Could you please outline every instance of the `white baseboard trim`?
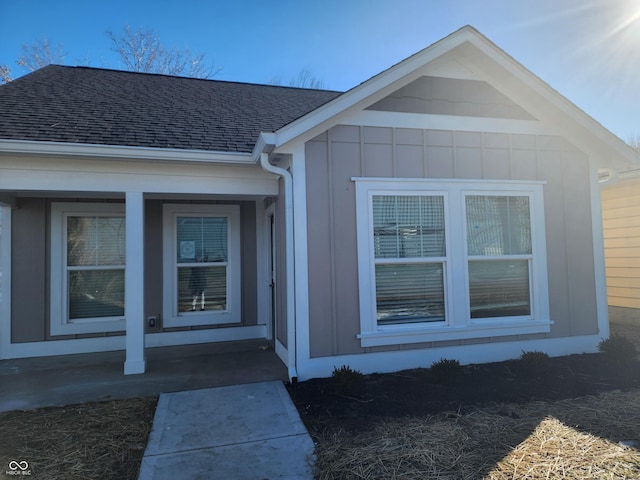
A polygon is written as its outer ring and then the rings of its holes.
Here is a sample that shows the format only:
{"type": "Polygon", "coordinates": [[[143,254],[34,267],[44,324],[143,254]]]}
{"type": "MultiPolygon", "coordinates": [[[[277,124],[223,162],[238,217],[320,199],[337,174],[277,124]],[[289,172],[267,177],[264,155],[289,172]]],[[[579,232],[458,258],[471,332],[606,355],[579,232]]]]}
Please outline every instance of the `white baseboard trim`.
{"type": "MultiPolygon", "coordinates": [[[[38,342],[14,343],[7,345],[6,352],[4,348],[2,359],[39,357],[124,350],[126,336],[120,336],[65,340],[57,340],[38,342]]],[[[266,338],[266,328],[263,324],[253,326],[221,328],[214,329],[156,333],[145,334],[145,344],[147,348],[193,344],[222,342],[266,338]]]]}
{"type": "Polygon", "coordinates": [[[358,354],[314,358],[300,359],[297,367],[298,375],[298,380],[302,381],[314,378],[326,378],[332,375],[333,369],[346,365],[365,374],[394,372],[407,369],[418,368],[428,368],[435,362],[443,358],[456,359],[462,364],[475,364],[495,362],[519,358],[523,351],[542,351],[553,357],[579,353],[594,353],[598,351],[598,345],[602,338],[601,334],[585,336],[493,343],[453,346],[433,348],[358,354]]]}

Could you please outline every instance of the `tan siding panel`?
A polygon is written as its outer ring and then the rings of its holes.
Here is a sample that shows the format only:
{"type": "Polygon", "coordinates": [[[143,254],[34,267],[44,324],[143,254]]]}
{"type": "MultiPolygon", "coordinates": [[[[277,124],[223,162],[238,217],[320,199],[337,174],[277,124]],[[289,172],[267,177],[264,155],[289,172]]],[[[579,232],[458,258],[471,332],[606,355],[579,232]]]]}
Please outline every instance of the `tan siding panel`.
{"type": "Polygon", "coordinates": [[[640,289],[640,270],[637,276],[631,277],[627,277],[609,276],[607,279],[607,287],[616,287],[629,288],[640,289]]]}
{"type": "Polygon", "coordinates": [[[402,178],[419,178],[424,176],[424,160],[423,147],[415,145],[397,145],[396,147],[395,176],[402,178]]]}
{"type": "Polygon", "coordinates": [[[456,147],[455,170],[456,178],[471,179],[475,178],[479,179],[483,177],[482,170],[482,152],[481,148],[467,147],[456,147]]]}
{"type": "Polygon", "coordinates": [[[509,179],[511,176],[511,169],[510,164],[509,153],[508,149],[485,148],[483,158],[483,174],[485,179],[509,179]]]}
{"type": "MultiPolygon", "coordinates": [[[[357,258],[355,184],[351,181],[351,177],[360,175],[359,150],[351,145],[338,149],[334,148],[334,154],[331,159],[332,188],[333,204],[333,254],[332,261],[334,289],[335,315],[336,322],[333,334],[337,353],[342,354],[360,353],[361,349],[360,343],[356,336],[360,329],[357,258]]],[[[387,164],[391,163],[387,157],[387,164]]]]}
{"type": "Polygon", "coordinates": [[[427,176],[431,178],[454,178],[453,147],[441,146],[427,146],[427,161],[426,168],[427,176]]]}
{"type": "Polygon", "coordinates": [[[604,239],[613,238],[619,238],[640,237],[640,227],[627,227],[625,228],[611,228],[605,229],[604,234],[604,239]]]}
{"type": "Polygon", "coordinates": [[[640,289],[635,288],[621,287],[608,287],[609,297],[614,298],[629,298],[633,299],[636,298],[640,298],[640,289]]]}
{"type": "Polygon", "coordinates": [[[424,137],[423,130],[417,129],[412,129],[400,128],[395,130],[395,134],[396,144],[401,145],[418,145],[422,146],[424,137]]]}
{"type": "Polygon", "coordinates": [[[605,253],[607,258],[640,258],[640,248],[628,247],[611,248],[606,246],[605,249],[605,253]]]}
{"type": "Polygon", "coordinates": [[[537,167],[536,154],[535,150],[512,149],[511,153],[512,163],[511,170],[512,168],[512,178],[524,180],[533,180],[537,179],[537,167]]]}
{"type": "Polygon", "coordinates": [[[627,228],[636,227],[640,226],[640,215],[634,215],[629,212],[628,214],[623,217],[617,218],[609,218],[604,220],[603,225],[604,229],[627,228]]]}
{"type": "Polygon", "coordinates": [[[636,298],[625,298],[609,297],[609,305],[612,306],[622,307],[629,308],[640,308],[640,299],[636,298]]]}
{"type": "Polygon", "coordinates": [[[606,259],[606,264],[608,267],[617,268],[615,267],[623,268],[640,269],[640,258],[636,257],[630,258],[624,258],[610,257],[606,259]]]}
{"type": "Polygon", "coordinates": [[[620,237],[616,238],[605,238],[605,249],[625,248],[640,247],[640,237],[620,237]]]}
{"type": "MultiPolygon", "coordinates": [[[[364,144],[364,163],[365,167],[364,175],[368,176],[393,177],[393,164],[392,160],[393,156],[393,150],[392,145],[374,144],[364,144]]],[[[335,143],[333,148],[336,148],[335,143]]]]}
{"type": "Polygon", "coordinates": [[[620,267],[612,267],[607,264],[606,273],[607,277],[612,276],[622,278],[634,278],[639,276],[639,270],[634,268],[620,267]]]}
{"type": "Polygon", "coordinates": [[[603,202],[603,218],[606,220],[638,216],[640,212],[639,213],[640,204],[636,205],[631,205],[623,207],[613,207],[608,204],[610,202],[603,202]]]}
{"type": "Polygon", "coordinates": [[[590,181],[588,168],[589,162],[585,156],[577,152],[564,152],[563,157],[565,200],[569,286],[571,309],[571,335],[584,335],[598,333],[594,262],[586,260],[595,258],[591,239],[593,234],[590,210],[590,181]]]}
{"type": "Polygon", "coordinates": [[[309,304],[310,353],[312,357],[332,355],[333,300],[331,293],[332,280],[331,265],[329,261],[331,257],[331,233],[328,192],[329,188],[327,143],[309,142],[306,146],[306,172],[308,235],[309,304]]]}
{"type": "Polygon", "coordinates": [[[565,222],[564,209],[557,206],[564,204],[563,170],[557,168],[561,161],[561,153],[554,151],[541,151],[538,159],[540,179],[546,181],[544,189],[544,196],[548,263],[547,264],[549,281],[550,311],[551,319],[555,322],[551,329],[552,336],[565,336],[570,334],[570,313],[567,262],[567,240],[565,230],[565,222]]]}

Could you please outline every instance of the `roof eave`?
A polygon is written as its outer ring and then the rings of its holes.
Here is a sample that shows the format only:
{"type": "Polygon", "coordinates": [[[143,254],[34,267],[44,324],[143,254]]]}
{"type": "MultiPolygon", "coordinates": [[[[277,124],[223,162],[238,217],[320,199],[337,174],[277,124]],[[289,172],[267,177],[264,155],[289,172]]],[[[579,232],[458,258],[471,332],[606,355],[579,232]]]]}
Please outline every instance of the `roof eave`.
{"type": "Polygon", "coordinates": [[[28,155],[43,155],[104,158],[149,161],[167,161],[191,163],[232,164],[239,165],[252,165],[256,163],[253,159],[251,153],[214,151],[162,148],[133,146],[127,146],[36,141],[0,139],[0,153],[28,155]]]}

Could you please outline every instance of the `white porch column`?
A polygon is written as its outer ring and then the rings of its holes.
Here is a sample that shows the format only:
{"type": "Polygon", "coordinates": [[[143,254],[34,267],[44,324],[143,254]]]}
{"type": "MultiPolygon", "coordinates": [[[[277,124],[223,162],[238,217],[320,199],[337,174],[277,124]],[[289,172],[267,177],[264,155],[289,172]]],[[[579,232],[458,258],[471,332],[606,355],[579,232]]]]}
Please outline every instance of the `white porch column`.
{"type": "Polygon", "coordinates": [[[145,352],[144,289],[144,196],[142,192],[126,192],[126,247],[125,292],[126,342],[126,357],[124,368],[124,375],[144,373],[146,365],[145,352]]]}

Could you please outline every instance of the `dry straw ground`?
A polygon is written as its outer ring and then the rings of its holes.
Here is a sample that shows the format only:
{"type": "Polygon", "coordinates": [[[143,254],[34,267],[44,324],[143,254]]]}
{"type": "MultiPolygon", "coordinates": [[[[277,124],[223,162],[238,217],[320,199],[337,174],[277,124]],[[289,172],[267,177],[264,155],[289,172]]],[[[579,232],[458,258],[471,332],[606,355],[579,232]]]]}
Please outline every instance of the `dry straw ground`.
{"type": "MultiPolygon", "coordinates": [[[[341,419],[317,421],[301,408],[301,413],[317,445],[317,478],[322,479],[484,479],[495,480],[518,479],[640,479],[640,451],[619,443],[628,440],[640,443],[640,389],[629,391],[610,391],[580,398],[541,402],[487,403],[466,406],[464,410],[447,410],[409,417],[398,415],[367,417],[355,423],[351,418],[341,429],[341,419]]],[[[33,479],[64,480],[136,479],[147,440],[157,399],[141,398],[0,414],[0,478],[17,478],[6,474],[8,463],[13,460],[28,460],[33,479]]],[[[638,329],[623,328],[617,331],[629,338],[639,338],[638,329]]],[[[610,385],[600,385],[600,390],[610,389],[610,385]]],[[[395,392],[386,392],[392,399],[395,392]]]]}
{"type": "Polygon", "coordinates": [[[640,479],[640,451],[619,444],[619,440],[638,439],[640,420],[640,392],[612,392],[593,397],[549,403],[544,402],[522,405],[497,405],[483,407],[462,415],[451,412],[428,416],[378,421],[367,430],[355,433],[343,431],[326,431],[317,435],[317,466],[319,479],[436,479],[467,480],[488,479],[492,480],[531,479],[640,479]]]}

